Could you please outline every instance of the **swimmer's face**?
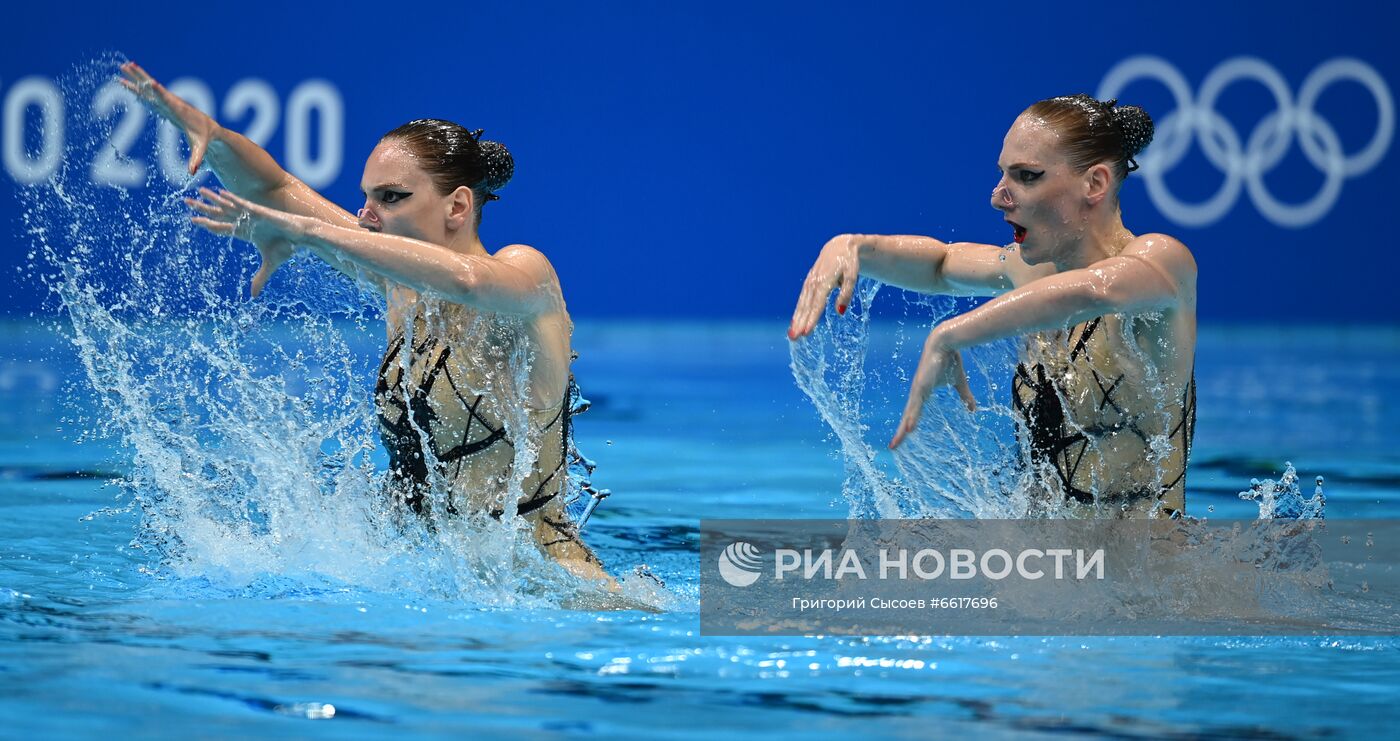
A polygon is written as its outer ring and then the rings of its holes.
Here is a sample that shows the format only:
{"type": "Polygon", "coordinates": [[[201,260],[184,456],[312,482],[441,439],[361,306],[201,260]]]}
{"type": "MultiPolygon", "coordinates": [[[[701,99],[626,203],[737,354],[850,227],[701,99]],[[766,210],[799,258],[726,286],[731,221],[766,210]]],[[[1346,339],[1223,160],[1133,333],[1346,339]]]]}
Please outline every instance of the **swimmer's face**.
{"type": "Polygon", "coordinates": [[[1054,260],[1080,240],[1087,229],[1087,204],[1084,198],[1084,177],[1073,171],[1062,150],[1059,133],[1040,119],[1022,114],[1013,124],[1006,136],[998,162],[1001,177],[992,193],[991,205],[1004,213],[1006,221],[1013,227],[1013,239],[1019,244],[1022,259],[1030,265],[1054,260]]]}
{"type": "Polygon", "coordinates": [[[370,154],[362,174],[361,188],[366,200],[359,214],[359,226],[372,231],[412,238],[443,245],[448,243],[450,221],[447,217],[452,196],[439,196],[430,178],[409,149],[395,139],[380,142],[370,154]]]}

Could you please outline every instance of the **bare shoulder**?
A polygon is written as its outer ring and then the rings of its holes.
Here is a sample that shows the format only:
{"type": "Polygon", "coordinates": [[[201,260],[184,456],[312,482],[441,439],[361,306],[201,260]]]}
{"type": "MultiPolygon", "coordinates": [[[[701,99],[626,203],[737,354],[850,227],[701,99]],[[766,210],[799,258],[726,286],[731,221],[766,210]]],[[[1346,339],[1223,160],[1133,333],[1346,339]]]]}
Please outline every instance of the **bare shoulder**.
{"type": "Polygon", "coordinates": [[[530,263],[548,265],[549,261],[542,252],[529,245],[521,244],[511,244],[500,249],[493,256],[497,259],[524,267],[530,263]]]}
{"type": "Polygon", "coordinates": [[[1193,285],[1196,279],[1197,267],[1193,256],[1188,248],[1178,239],[1161,233],[1150,233],[1136,236],[1120,254],[1138,257],[1145,260],[1175,279],[1180,285],[1193,285]]]}
{"type": "Polygon", "coordinates": [[[522,244],[513,244],[505,247],[496,252],[493,257],[505,264],[534,276],[543,277],[553,277],[554,273],[552,265],[543,253],[531,246],[522,244]]]}

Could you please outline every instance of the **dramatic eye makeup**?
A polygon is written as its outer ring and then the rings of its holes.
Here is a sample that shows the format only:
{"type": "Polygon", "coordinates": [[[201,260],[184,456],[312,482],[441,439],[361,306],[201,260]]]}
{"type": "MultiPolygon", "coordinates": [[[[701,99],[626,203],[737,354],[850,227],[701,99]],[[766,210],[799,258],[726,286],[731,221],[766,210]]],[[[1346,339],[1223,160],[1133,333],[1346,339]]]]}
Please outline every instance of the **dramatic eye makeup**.
{"type": "Polygon", "coordinates": [[[1041,177],[1045,172],[1043,169],[1037,170],[1025,163],[1015,163],[1008,167],[1004,167],[998,164],[997,169],[999,175],[1006,174],[1016,181],[1024,184],[1033,182],[1041,177]]]}
{"type": "Polygon", "coordinates": [[[372,195],[378,200],[386,205],[402,201],[413,195],[413,191],[409,191],[403,188],[401,184],[395,182],[382,184],[366,190],[362,188],[362,193],[368,197],[372,195]]]}

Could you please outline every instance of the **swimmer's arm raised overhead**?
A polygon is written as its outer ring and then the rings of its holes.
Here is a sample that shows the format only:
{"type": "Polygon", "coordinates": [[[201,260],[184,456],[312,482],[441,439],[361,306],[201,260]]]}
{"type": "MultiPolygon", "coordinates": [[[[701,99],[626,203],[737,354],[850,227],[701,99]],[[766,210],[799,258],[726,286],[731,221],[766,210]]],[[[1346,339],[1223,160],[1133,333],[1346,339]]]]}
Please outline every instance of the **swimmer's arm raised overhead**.
{"type": "MultiPolygon", "coordinates": [[[[242,135],[221,126],[211,117],[170,92],[134,61],[121,65],[121,84],[136,95],[160,116],[180,129],[187,138],[191,151],[187,169],[192,176],[206,160],[219,180],[229,191],[258,204],[344,226],[354,227],[358,223],[356,218],[283,169],[263,148],[242,135]]],[[[272,272],[290,257],[291,251],[285,245],[259,244],[264,263],[253,282],[253,295],[257,295],[272,272]]],[[[354,279],[366,278],[350,264],[331,258],[329,264],[354,279]]]]}
{"type": "Polygon", "coordinates": [[[904,414],[889,447],[896,448],[917,425],[924,404],[934,388],[946,384],[957,388],[970,409],[975,407],[963,375],[959,350],[1000,339],[1071,326],[1105,314],[1129,314],[1176,308],[1185,300],[1193,300],[1196,266],[1189,252],[1179,241],[1165,235],[1151,234],[1135,238],[1119,255],[1096,262],[1087,268],[1071,270],[1040,278],[994,298],[976,309],[938,324],[927,337],[904,414]]]}
{"type": "Polygon", "coordinates": [[[825,310],[828,297],[838,286],[837,311],[843,314],[853,298],[857,278],[861,275],[906,289],[932,294],[976,296],[996,295],[1012,287],[997,246],[968,243],[946,243],[924,236],[847,234],[835,237],[826,244],[806,279],[789,328],[789,338],[795,339],[810,333],[825,310]]]}
{"type": "Polygon", "coordinates": [[[209,231],[251,241],[282,240],[305,247],[324,259],[339,259],[396,284],[437,295],[449,301],[491,312],[526,315],[543,314],[561,306],[552,268],[541,253],[522,244],[506,247],[493,256],[468,256],[431,243],[405,237],[334,225],[306,216],[277,211],[228,193],[200,188],[207,201],[186,200],[200,215],[192,220],[209,231]]]}

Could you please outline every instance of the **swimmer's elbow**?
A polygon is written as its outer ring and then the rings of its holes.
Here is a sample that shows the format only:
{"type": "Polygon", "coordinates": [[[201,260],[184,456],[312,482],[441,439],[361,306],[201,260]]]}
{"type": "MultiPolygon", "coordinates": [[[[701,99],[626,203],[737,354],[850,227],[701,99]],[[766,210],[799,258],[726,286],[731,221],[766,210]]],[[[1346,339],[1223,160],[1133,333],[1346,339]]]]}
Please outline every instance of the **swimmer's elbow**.
{"type": "Polygon", "coordinates": [[[484,285],[480,272],[473,265],[467,264],[461,266],[451,274],[451,281],[448,290],[453,301],[464,304],[471,304],[481,296],[484,285]]]}
{"type": "Polygon", "coordinates": [[[447,298],[453,302],[496,313],[518,315],[532,315],[542,313],[544,290],[527,289],[497,275],[493,276],[489,270],[475,265],[465,265],[453,273],[450,286],[446,287],[447,298]]]}

